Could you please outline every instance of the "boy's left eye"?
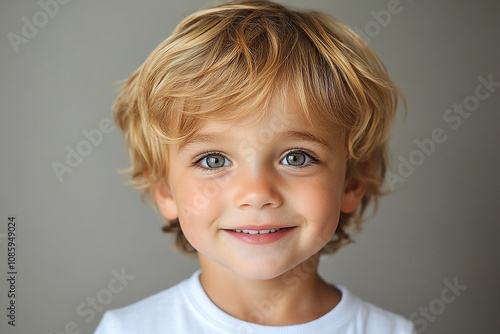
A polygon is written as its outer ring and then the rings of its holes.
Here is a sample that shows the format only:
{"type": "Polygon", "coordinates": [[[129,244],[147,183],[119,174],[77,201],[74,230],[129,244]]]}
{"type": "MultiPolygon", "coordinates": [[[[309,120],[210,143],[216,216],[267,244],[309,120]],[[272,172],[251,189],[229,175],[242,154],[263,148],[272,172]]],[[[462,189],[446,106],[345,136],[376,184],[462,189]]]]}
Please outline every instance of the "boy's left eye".
{"type": "Polygon", "coordinates": [[[308,154],[302,151],[291,151],[286,154],[286,155],[280,162],[281,164],[286,165],[297,167],[302,167],[307,165],[311,163],[311,162],[315,162],[315,159],[313,158],[308,154]]]}

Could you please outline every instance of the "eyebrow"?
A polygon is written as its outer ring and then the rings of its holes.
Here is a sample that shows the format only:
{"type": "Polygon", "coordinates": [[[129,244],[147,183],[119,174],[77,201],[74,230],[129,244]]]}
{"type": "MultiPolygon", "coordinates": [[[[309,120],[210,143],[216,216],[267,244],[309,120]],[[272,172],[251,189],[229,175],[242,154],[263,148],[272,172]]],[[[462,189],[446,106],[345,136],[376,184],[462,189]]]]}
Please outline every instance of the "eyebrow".
{"type": "Polygon", "coordinates": [[[322,146],[329,147],[329,142],[312,133],[304,131],[286,131],[288,132],[278,133],[276,137],[280,140],[288,139],[292,139],[300,141],[305,141],[310,142],[314,144],[319,144],[322,146]]]}
{"type": "MultiPolygon", "coordinates": [[[[185,150],[190,146],[204,144],[208,144],[228,142],[234,142],[234,138],[225,133],[212,132],[214,133],[195,134],[183,141],[179,146],[177,153],[179,153],[185,150]]],[[[313,144],[318,144],[325,147],[329,147],[329,143],[321,138],[309,132],[301,131],[288,131],[284,132],[276,133],[276,136],[274,140],[278,141],[287,140],[291,140],[304,141],[309,142],[313,144]]]]}
{"type": "Polygon", "coordinates": [[[180,144],[177,153],[179,153],[187,149],[189,146],[202,144],[209,143],[222,142],[231,141],[232,137],[225,133],[212,132],[214,133],[196,134],[192,135],[182,142],[180,144]]]}

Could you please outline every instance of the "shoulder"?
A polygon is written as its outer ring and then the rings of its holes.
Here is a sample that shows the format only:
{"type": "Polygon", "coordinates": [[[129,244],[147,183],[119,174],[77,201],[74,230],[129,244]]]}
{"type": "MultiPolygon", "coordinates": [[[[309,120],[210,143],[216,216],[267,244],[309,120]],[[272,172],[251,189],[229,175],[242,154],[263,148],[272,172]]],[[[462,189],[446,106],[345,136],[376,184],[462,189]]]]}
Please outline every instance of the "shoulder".
{"type": "Polygon", "coordinates": [[[95,333],[96,334],[132,333],[147,333],[158,328],[158,332],[174,319],[183,315],[186,311],[186,303],[182,288],[186,281],[184,281],[172,287],[125,307],[109,311],[105,313],[95,333]]]}
{"type": "Polygon", "coordinates": [[[336,287],[342,292],[344,307],[344,309],[349,310],[351,320],[349,321],[350,325],[356,326],[358,328],[363,328],[360,332],[374,334],[410,334],[414,333],[413,324],[407,319],[399,315],[381,308],[371,303],[365,301],[353,295],[345,288],[341,286],[336,287]]]}

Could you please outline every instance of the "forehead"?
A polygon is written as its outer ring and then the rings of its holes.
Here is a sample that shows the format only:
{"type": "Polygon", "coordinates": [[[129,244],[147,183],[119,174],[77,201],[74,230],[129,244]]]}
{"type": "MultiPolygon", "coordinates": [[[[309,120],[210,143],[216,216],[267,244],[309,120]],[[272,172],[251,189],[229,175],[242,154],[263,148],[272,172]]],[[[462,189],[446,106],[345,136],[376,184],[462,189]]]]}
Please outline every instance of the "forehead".
{"type": "Polygon", "coordinates": [[[236,127],[241,129],[252,128],[254,127],[263,129],[268,128],[287,128],[308,129],[312,130],[312,125],[308,122],[303,109],[296,99],[284,97],[285,98],[273,97],[266,103],[258,106],[242,107],[242,110],[235,110],[233,114],[241,116],[229,120],[220,118],[212,121],[203,122],[202,128],[206,131],[215,130],[216,127],[222,130],[229,130],[236,127]]]}
{"type": "Polygon", "coordinates": [[[198,129],[179,143],[178,150],[181,151],[193,144],[206,143],[215,141],[229,143],[234,140],[245,139],[253,140],[264,139],[268,141],[272,140],[276,141],[283,140],[300,140],[312,142],[325,146],[329,146],[333,141],[338,142],[341,137],[338,127],[333,125],[329,127],[328,133],[323,132],[311,122],[306,115],[300,103],[294,98],[272,98],[267,105],[258,107],[248,112],[242,113],[243,115],[230,120],[224,119],[212,119],[199,122],[198,129]],[[246,138],[249,136],[253,138],[246,138]]]}

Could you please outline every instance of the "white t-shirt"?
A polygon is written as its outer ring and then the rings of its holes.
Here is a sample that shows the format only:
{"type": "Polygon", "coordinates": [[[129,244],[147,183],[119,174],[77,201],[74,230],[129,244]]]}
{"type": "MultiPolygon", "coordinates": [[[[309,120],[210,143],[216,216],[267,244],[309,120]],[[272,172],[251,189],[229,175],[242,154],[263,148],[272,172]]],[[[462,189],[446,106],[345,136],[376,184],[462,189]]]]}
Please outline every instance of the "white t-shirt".
{"type": "Polygon", "coordinates": [[[196,334],[213,333],[236,334],[357,334],[414,334],[412,322],[364,301],[352,295],[348,290],[341,286],[335,286],[342,294],[341,300],[330,312],[315,320],[303,324],[284,326],[264,326],[243,321],[229,315],[217,307],[208,297],[199,282],[200,269],[190,277],[177,285],[126,307],[106,312],[101,322],[96,330],[95,334],[124,334],[173,333],[185,334],[192,333],[196,334]]]}

